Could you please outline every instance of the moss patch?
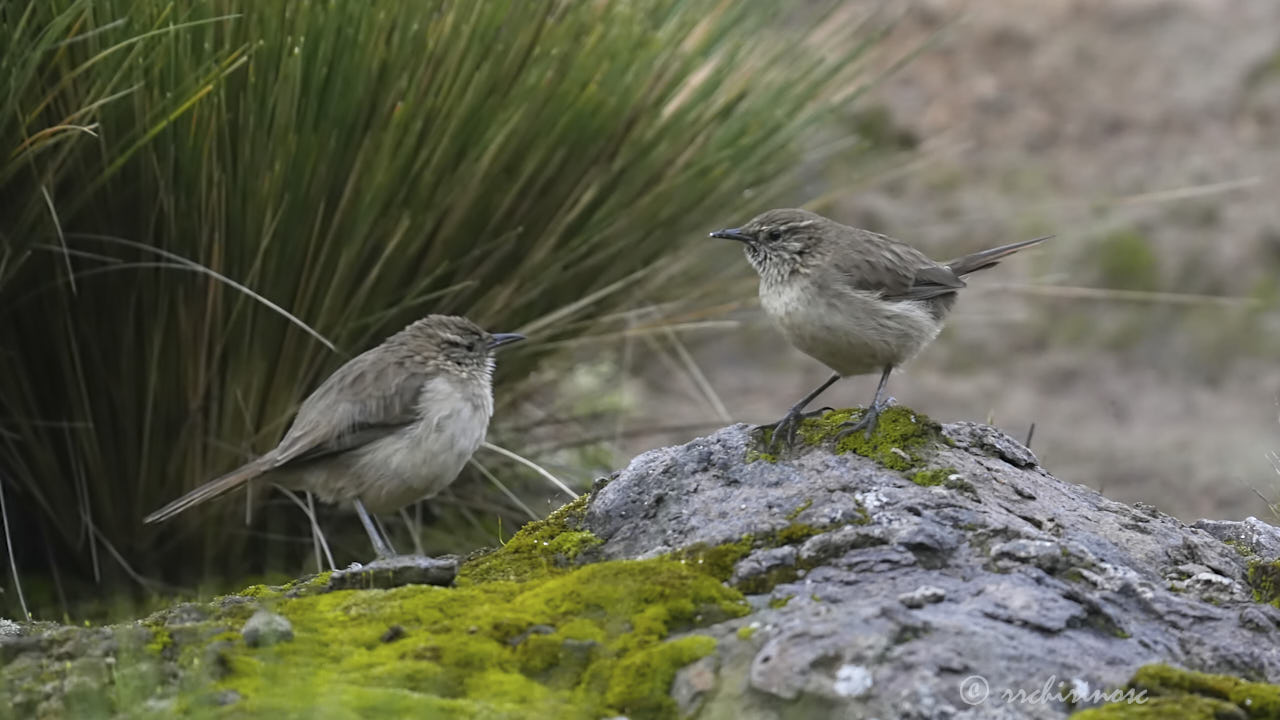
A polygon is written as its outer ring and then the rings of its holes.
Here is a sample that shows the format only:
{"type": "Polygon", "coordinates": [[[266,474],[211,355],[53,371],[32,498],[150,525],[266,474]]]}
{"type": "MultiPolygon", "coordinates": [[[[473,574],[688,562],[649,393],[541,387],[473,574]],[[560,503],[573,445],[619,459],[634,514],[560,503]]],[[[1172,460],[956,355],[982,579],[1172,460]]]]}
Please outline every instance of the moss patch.
{"type": "MultiPolygon", "coordinates": [[[[901,406],[893,406],[882,412],[870,439],[861,431],[848,434],[836,443],[835,452],[839,454],[850,452],[869,458],[890,469],[908,471],[920,466],[926,459],[928,448],[942,440],[941,427],[928,417],[901,406]]],[[[799,436],[806,445],[817,445],[831,440],[842,431],[841,424],[862,417],[864,409],[852,410],[847,409],[825,413],[821,416],[805,420],[799,431],[799,436]]]]}
{"type": "Polygon", "coordinates": [[[1234,549],[1237,553],[1243,557],[1251,557],[1255,555],[1253,548],[1245,542],[1231,539],[1223,540],[1224,544],[1234,549]]]}
{"type": "Polygon", "coordinates": [[[745,535],[736,542],[713,546],[700,543],[669,554],[668,558],[694,567],[699,571],[709,575],[721,581],[726,581],[732,576],[736,563],[751,552],[755,541],[752,535],[745,535]]]}
{"type": "Polygon", "coordinates": [[[1252,682],[1236,677],[1195,672],[1160,664],[1141,667],[1128,684],[1129,689],[1147,692],[1148,701],[1142,704],[1118,702],[1074,714],[1072,720],[1140,720],[1162,718],[1173,720],[1217,720],[1221,718],[1249,718],[1255,720],[1280,720],[1280,686],[1252,682]]]}
{"type": "Polygon", "coordinates": [[[519,582],[551,572],[564,572],[583,552],[600,544],[600,538],[580,528],[591,496],[583,495],[576,500],[558,509],[544,520],[527,523],[502,547],[473,559],[460,568],[456,583],[461,586],[493,581],[508,581],[519,582]]]}
{"type": "MultiPolygon", "coordinates": [[[[581,563],[581,555],[600,541],[581,528],[585,498],[522,530],[502,548],[464,564],[457,588],[411,585],[390,589],[321,591],[328,583],[327,574],[280,587],[253,586],[246,596],[230,596],[157,613],[141,623],[98,629],[60,628],[58,632],[120,638],[134,634],[135,657],[116,653],[112,684],[100,684],[88,691],[101,716],[156,717],[334,717],[596,718],[623,715],[636,719],[674,717],[677,709],[668,692],[677,669],[716,650],[716,639],[696,633],[696,629],[748,614],[743,596],[716,576],[732,572],[734,559],[750,551],[752,540],[704,551],[710,562],[695,563],[668,558],[581,563]],[[266,608],[290,620],[294,639],[267,647],[249,648],[238,631],[256,608],[266,608]],[[124,685],[139,691],[122,694],[124,685]]],[[[0,693],[28,686],[40,688],[51,668],[67,664],[51,656],[23,671],[5,667],[0,693]]],[[[33,691],[14,703],[19,716],[32,715],[44,695],[33,691]]]]}
{"type": "Polygon", "coordinates": [[[785,516],[788,521],[794,521],[802,513],[813,505],[813,501],[811,498],[805,500],[803,503],[790,512],[785,516]]]}
{"type": "Polygon", "coordinates": [[[669,635],[747,613],[740,595],[707,574],[670,559],[602,562],[563,572],[557,570],[523,582],[491,581],[453,589],[414,585],[388,590],[344,591],[284,600],[274,609],[293,622],[294,641],[256,651],[237,641],[225,655],[232,671],[218,686],[244,698],[235,705],[237,716],[274,716],[307,707],[341,708],[355,717],[374,708],[380,713],[426,713],[486,717],[527,717],[531,711],[541,716],[592,718],[622,713],[634,718],[669,717],[675,710],[668,693],[673,674],[684,665],[715,650],[715,639],[694,635],[668,642],[669,635]],[[392,643],[382,640],[391,626],[403,628],[392,643]]]}
{"type": "Polygon", "coordinates": [[[1256,560],[1249,564],[1246,576],[1247,582],[1253,590],[1253,597],[1257,602],[1280,606],[1280,560],[1268,562],[1256,560]]]}

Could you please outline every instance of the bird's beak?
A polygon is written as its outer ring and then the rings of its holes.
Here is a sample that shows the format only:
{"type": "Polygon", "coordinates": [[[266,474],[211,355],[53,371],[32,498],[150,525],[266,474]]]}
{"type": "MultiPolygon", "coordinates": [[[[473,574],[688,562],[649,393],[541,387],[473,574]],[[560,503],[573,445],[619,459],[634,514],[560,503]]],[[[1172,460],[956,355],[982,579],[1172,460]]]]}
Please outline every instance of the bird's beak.
{"type": "Polygon", "coordinates": [[[739,242],[750,243],[754,241],[751,236],[744,233],[738,228],[727,228],[709,233],[710,237],[734,240],[739,242]]]}
{"type": "Polygon", "coordinates": [[[487,349],[493,350],[502,346],[517,342],[526,339],[525,336],[517,333],[492,333],[487,349]]]}

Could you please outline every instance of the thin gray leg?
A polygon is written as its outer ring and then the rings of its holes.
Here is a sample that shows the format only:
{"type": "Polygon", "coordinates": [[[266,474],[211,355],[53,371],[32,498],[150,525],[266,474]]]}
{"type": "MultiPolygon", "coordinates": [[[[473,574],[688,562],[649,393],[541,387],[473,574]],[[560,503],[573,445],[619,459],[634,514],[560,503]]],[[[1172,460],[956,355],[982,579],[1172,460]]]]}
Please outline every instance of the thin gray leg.
{"type": "MultiPolygon", "coordinates": [[[[777,447],[781,439],[788,446],[794,445],[796,432],[802,420],[811,414],[805,413],[803,409],[833,384],[842,377],[838,374],[834,374],[790,408],[786,415],[775,424],[759,426],[759,430],[772,429],[770,447],[777,447]]],[[[824,410],[818,410],[815,414],[819,414],[824,410]]]]}
{"type": "Polygon", "coordinates": [[[858,430],[865,429],[867,438],[870,438],[878,421],[878,417],[883,409],[881,398],[887,385],[888,380],[892,370],[892,366],[886,366],[883,371],[871,404],[861,419],[856,422],[850,422],[842,423],[843,430],[835,436],[837,441],[858,430]]]}
{"type": "Polygon", "coordinates": [[[389,545],[379,533],[372,520],[360,499],[354,500],[354,506],[359,517],[370,539],[376,554],[379,558],[387,558],[394,557],[394,552],[389,545]]]}

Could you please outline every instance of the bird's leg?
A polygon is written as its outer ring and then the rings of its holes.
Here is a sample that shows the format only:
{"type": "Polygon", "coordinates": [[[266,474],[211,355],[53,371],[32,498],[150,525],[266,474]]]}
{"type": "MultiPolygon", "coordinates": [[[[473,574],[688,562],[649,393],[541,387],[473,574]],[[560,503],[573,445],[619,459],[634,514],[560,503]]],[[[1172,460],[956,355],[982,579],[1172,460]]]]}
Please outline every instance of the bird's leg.
{"type": "Polygon", "coordinates": [[[362,502],[358,498],[353,501],[357,513],[370,539],[378,558],[382,559],[394,557],[395,555],[388,542],[382,537],[362,502]]]}
{"type": "Polygon", "coordinates": [[[805,418],[830,410],[830,408],[824,408],[806,413],[804,409],[807,405],[833,384],[841,378],[840,374],[834,374],[823,383],[790,408],[781,420],[774,424],[757,426],[756,430],[772,429],[768,447],[776,447],[780,437],[785,437],[787,446],[793,445],[798,427],[805,418]]]}
{"type": "Polygon", "coordinates": [[[372,519],[382,538],[386,546],[390,551],[392,557],[400,555],[391,542],[390,535],[387,531],[379,516],[375,515],[371,515],[372,519]]]}
{"type": "Polygon", "coordinates": [[[850,421],[841,424],[842,429],[836,436],[836,442],[859,430],[865,429],[867,438],[870,438],[878,421],[879,414],[888,406],[889,401],[881,402],[881,397],[887,385],[888,379],[892,370],[892,366],[886,366],[883,371],[872,402],[863,416],[856,422],[850,421]]]}

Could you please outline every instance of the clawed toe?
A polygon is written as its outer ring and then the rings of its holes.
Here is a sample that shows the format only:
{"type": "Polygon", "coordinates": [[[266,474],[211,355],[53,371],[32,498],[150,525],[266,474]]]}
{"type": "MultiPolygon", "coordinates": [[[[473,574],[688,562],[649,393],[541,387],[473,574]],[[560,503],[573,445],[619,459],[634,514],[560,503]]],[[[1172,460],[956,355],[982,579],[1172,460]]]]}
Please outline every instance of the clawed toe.
{"type": "Polygon", "coordinates": [[[894,401],[892,397],[879,404],[868,407],[861,418],[856,421],[849,421],[839,424],[841,429],[835,436],[836,443],[859,430],[865,430],[865,438],[870,439],[878,422],[879,414],[894,401]]]}
{"type": "Polygon", "coordinates": [[[753,429],[759,433],[769,432],[766,448],[771,452],[779,448],[781,442],[785,448],[794,446],[799,427],[803,424],[804,420],[821,415],[832,410],[829,406],[820,409],[804,412],[793,410],[776,423],[757,426],[753,429]]]}

